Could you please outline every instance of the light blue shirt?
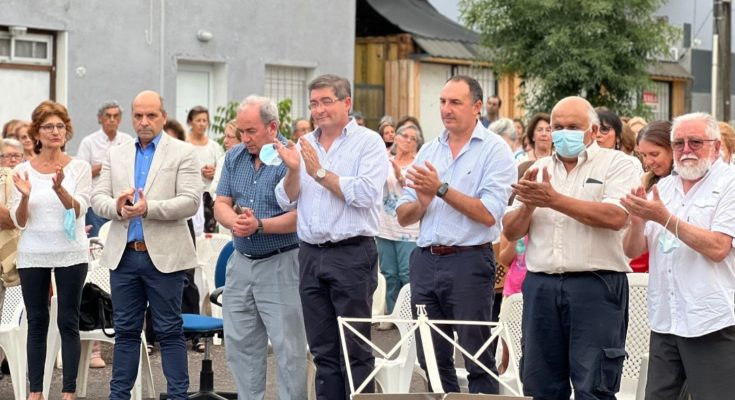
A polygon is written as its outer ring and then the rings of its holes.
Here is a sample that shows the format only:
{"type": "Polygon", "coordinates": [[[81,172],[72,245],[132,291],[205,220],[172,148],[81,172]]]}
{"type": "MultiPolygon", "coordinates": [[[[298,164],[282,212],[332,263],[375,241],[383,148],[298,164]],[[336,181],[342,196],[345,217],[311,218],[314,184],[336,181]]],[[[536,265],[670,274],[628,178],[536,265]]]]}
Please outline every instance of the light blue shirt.
{"type": "MultiPolygon", "coordinates": [[[[136,151],[134,173],[135,193],[136,202],[138,198],[138,189],[144,189],[156,149],[161,138],[161,132],[152,139],[152,140],[144,149],[141,147],[139,138],[135,138],[135,143],[136,151]]],[[[128,242],[144,240],[144,235],[142,221],[142,217],[135,217],[130,220],[127,238],[128,242]]]]}
{"type": "Polygon", "coordinates": [[[300,178],[300,194],[296,201],[290,202],[284,187],[284,180],[280,181],[275,190],[277,202],[285,210],[293,209],[297,204],[297,233],[300,240],[312,244],[317,244],[329,241],[333,242],[356,236],[377,236],[379,224],[379,209],[382,205],[383,186],[387,178],[389,164],[384,142],[378,133],[358,125],[352,118],[327,151],[317,140],[321,134],[320,128],[302,137],[301,140],[307,140],[315,149],[322,167],[338,176],[340,188],[344,196],[344,200],[336,196],[306,173],[306,170],[302,159],[300,178]]]}
{"type": "MultiPolygon", "coordinates": [[[[517,181],[517,167],[510,148],[500,136],[489,131],[478,121],[469,140],[454,159],[448,143],[448,134],[446,130],[437,138],[422,147],[415,161],[416,165],[424,166],[427,159],[436,169],[441,181],[449,184],[450,188],[479,199],[496,221],[494,226],[488,227],[467,217],[438,197],[433,198],[421,221],[419,237],[417,241],[417,246],[444,245],[471,246],[496,241],[499,237],[501,229],[501,221],[511,193],[511,185],[517,181]]],[[[417,201],[415,190],[407,187],[398,203],[398,207],[406,203],[417,201]]]]}

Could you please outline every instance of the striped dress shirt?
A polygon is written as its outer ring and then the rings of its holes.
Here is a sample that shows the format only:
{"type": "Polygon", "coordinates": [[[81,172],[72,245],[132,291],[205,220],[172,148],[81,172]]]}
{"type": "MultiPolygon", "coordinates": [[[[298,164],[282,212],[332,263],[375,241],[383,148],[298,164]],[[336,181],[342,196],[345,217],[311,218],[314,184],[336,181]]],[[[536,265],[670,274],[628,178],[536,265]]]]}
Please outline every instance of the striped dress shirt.
{"type": "Polygon", "coordinates": [[[320,128],[302,137],[301,140],[307,140],[315,149],[322,167],[338,176],[340,187],[345,199],[340,199],[306,173],[303,161],[301,166],[299,198],[291,202],[286,194],[283,179],[277,186],[275,192],[280,206],[285,210],[290,210],[297,206],[297,232],[299,239],[312,245],[330,241],[334,242],[356,236],[377,236],[379,224],[379,209],[382,205],[382,190],[388,174],[388,159],[384,143],[378,133],[358,125],[352,118],[327,152],[318,140],[321,133],[320,128]]]}

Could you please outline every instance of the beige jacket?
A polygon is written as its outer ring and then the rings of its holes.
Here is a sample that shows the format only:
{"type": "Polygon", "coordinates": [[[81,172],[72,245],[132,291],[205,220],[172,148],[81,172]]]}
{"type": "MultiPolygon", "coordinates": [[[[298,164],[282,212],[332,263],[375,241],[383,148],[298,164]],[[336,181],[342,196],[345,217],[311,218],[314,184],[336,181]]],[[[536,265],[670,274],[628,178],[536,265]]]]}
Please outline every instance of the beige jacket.
{"type": "MultiPolygon", "coordinates": [[[[147,216],[143,220],[143,229],[146,246],[152,262],[159,271],[166,273],[197,267],[196,253],[186,222],[197,211],[201,197],[202,187],[199,164],[192,145],[172,138],[161,132],[161,138],[154,155],[144,189],[144,193],[148,206],[147,216]]],[[[110,229],[99,264],[115,270],[118,266],[127,243],[128,220],[124,220],[117,214],[116,201],[119,194],[126,190],[134,187],[134,174],[137,140],[110,149],[91,199],[93,209],[96,214],[111,220],[110,229]]]]}
{"type": "MultiPolygon", "coordinates": [[[[15,261],[19,236],[19,229],[13,229],[11,230],[0,230],[0,263],[2,267],[2,284],[6,287],[16,286],[20,283],[19,276],[16,269],[15,261]]],[[[0,205],[10,209],[11,193],[14,184],[12,178],[12,170],[8,168],[0,168],[0,205]]]]}

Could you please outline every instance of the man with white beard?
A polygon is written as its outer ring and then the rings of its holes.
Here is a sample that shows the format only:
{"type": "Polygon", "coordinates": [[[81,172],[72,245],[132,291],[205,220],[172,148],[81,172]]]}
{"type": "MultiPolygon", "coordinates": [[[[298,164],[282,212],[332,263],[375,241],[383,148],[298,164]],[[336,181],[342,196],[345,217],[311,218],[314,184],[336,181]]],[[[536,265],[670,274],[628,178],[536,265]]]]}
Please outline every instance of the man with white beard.
{"type": "Polygon", "coordinates": [[[621,201],[631,215],[631,226],[624,239],[624,249],[627,257],[635,257],[648,250],[650,254],[650,271],[648,301],[649,317],[651,325],[650,354],[646,399],[676,399],[685,380],[694,399],[729,399],[735,391],[735,301],[735,253],[732,246],[735,233],[735,170],[719,159],[720,133],[717,121],[707,113],[692,113],[674,119],[671,136],[674,155],[674,174],[660,181],[648,199],[642,187],[634,190],[621,201]]]}

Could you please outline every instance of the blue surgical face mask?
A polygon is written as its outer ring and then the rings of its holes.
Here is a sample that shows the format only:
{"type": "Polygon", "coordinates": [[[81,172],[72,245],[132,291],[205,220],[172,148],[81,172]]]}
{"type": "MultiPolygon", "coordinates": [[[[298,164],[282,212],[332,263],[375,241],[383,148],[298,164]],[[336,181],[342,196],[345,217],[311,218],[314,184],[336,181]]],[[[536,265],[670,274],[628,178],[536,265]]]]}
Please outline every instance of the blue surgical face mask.
{"type": "Polygon", "coordinates": [[[76,216],[74,208],[70,208],[65,210],[64,215],[64,229],[66,237],[70,241],[75,241],[76,237],[76,216]]]}
{"type": "Polygon", "coordinates": [[[672,215],[670,215],[664,227],[663,231],[659,237],[658,247],[661,252],[665,254],[668,254],[680,247],[681,243],[678,237],[678,218],[676,221],[675,230],[675,234],[673,234],[667,230],[668,224],[672,217],[672,215]]]}
{"type": "Polygon", "coordinates": [[[586,147],[584,140],[585,131],[579,130],[575,130],[561,129],[552,133],[552,140],[557,154],[562,157],[569,158],[577,157],[586,147]]]}
{"type": "Polygon", "coordinates": [[[281,165],[282,161],[280,157],[273,144],[269,143],[262,146],[260,151],[259,158],[264,164],[272,166],[276,166],[281,165]]]}

